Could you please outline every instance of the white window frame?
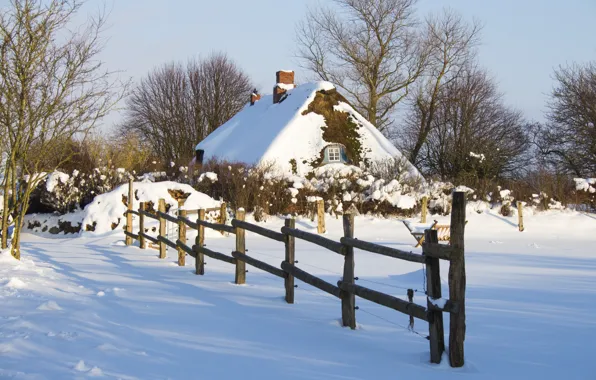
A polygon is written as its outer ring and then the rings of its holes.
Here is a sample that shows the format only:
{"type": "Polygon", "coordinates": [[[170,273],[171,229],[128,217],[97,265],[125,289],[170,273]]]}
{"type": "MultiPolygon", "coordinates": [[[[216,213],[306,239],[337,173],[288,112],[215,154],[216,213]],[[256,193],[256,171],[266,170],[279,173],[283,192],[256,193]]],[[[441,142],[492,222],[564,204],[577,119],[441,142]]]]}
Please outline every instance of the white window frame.
{"type": "Polygon", "coordinates": [[[341,162],[341,148],[336,146],[332,146],[334,147],[327,147],[328,153],[329,162],[341,162]]]}

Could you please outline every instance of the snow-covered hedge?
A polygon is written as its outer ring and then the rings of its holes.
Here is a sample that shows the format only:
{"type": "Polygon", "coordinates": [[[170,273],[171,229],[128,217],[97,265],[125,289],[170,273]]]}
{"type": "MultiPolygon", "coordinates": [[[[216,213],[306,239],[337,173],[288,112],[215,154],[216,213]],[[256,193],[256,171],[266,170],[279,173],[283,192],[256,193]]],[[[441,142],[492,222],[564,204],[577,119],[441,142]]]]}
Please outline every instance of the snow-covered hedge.
{"type": "MultiPolygon", "coordinates": [[[[26,216],[25,227],[35,232],[68,233],[88,232],[93,233],[105,233],[117,229],[123,228],[126,220],[124,214],[127,209],[128,184],[117,187],[112,191],[96,196],[93,201],[83,209],[63,215],[53,215],[43,214],[26,216]]],[[[140,201],[156,208],[160,198],[165,199],[167,210],[178,207],[178,199],[187,198],[184,205],[185,209],[193,209],[219,207],[221,203],[206,195],[197,191],[189,185],[166,181],[157,183],[149,182],[134,182],[133,186],[134,192],[133,209],[138,210],[140,201]]]]}

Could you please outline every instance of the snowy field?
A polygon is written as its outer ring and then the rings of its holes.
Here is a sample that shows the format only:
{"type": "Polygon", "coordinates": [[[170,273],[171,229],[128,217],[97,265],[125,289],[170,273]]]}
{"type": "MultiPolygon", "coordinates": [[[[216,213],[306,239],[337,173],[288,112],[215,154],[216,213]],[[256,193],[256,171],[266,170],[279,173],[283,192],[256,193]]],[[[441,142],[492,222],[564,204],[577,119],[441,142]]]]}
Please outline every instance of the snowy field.
{"type": "MultiPolygon", "coordinates": [[[[26,235],[21,263],[16,263],[6,252],[0,256],[0,379],[67,379],[99,377],[121,379],[382,379],[596,379],[596,216],[569,212],[549,212],[525,217],[526,232],[516,230],[515,220],[490,213],[478,214],[471,212],[466,230],[467,312],[466,367],[452,370],[445,356],[441,365],[430,365],[426,323],[417,320],[414,327],[421,336],[407,330],[408,316],[357,298],[357,331],[340,327],[340,301],[297,280],[296,305],[284,303],[283,280],[249,267],[246,286],[234,286],[233,266],[207,258],[206,276],[194,275],[194,260],[188,256],[186,268],[177,267],[175,251],[169,250],[167,260],[158,260],[156,250],[123,246],[123,233],[71,238],[26,235]]],[[[417,288],[415,302],[424,303],[422,266],[356,250],[356,272],[359,284],[404,298],[408,287],[417,288]]],[[[407,250],[413,249],[414,240],[400,221],[356,217],[356,237],[407,250]]],[[[343,257],[304,242],[296,242],[298,266],[335,284],[341,275],[343,257]]],[[[283,259],[283,244],[247,233],[248,254],[277,266],[283,259]]],[[[230,253],[235,238],[209,235],[206,240],[207,248],[230,253]]],[[[328,237],[335,238],[341,236],[341,220],[327,219],[328,237]]],[[[308,220],[299,219],[297,228],[313,230],[315,226],[308,220]]],[[[262,225],[279,229],[283,220],[275,219],[262,225]]],[[[441,266],[445,295],[448,265],[441,266]]]]}

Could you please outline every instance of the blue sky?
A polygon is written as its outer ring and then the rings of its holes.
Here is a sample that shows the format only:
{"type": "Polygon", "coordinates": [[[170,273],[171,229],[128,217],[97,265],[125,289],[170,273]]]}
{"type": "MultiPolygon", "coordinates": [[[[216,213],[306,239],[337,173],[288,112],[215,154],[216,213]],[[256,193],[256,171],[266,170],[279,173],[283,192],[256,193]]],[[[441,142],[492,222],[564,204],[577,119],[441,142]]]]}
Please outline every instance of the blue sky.
{"type": "MultiPolygon", "coordinates": [[[[274,82],[274,72],[279,69],[296,69],[299,82],[307,75],[300,70],[294,56],[294,24],[302,18],[308,6],[315,6],[317,0],[142,0],[107,0],[107,6],[111,9],[110,26],[105,35],[109,39],[102,58],[111,69],[124,70],[126,75],[139,79],[155,66],[174,60],[185,60],[189,57],[208,54],[213,51],[225,51],[252,77],[258,87],[267,93],[274,82]]],[[[555,66],[569,62],[585,62],[596,59],[596,42],[593,19],[596,14],[596,0],[420,0],[418,6],[420,17],[448,6],[458,11],[468,20],[476,18],[484,24],[479,55],[480,62],[496,78],[508,104],[522,110],[528,119],[542,120],[546,97],[552,86],[551,74],[555,66]]],[[[86,8],[91,10],[104,4],[103,0],[91,0],[86,8]]],[[[109,119],[108,124],[119,118],[115,115],[109,119]]]]}

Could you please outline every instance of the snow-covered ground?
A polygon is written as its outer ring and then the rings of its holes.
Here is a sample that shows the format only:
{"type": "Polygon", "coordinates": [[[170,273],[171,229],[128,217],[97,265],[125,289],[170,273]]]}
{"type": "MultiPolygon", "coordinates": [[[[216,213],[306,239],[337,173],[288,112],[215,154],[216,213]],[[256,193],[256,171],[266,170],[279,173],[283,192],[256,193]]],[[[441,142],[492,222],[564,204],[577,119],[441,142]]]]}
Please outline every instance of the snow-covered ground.
{"type": "MultiPolygon", "coordinates": [[[[423,336],[407,331],[407,316],[357,298],[357,331],[340,327],[340,301],[298,281],[295,305],[284,303],[283,280],[249,267],[246,286],[233,285],[233,266],[207,258],[206,276],[195,276],[193,258],[188,258],[186,267],[177,267],[175,253],[169,249],[167,260],[159,260],[155,250],[124,246],[122,233],[74,238],[55,238],[26,235],[21,262],[14,262],[6,252],[0,258],[0,379],[61,379],[99,377],[122,379],[404,379],[596,379],[596,252],[596,216],[569,212],[548,212],[525,217],[526,232],[518,233],[514,220],[489,213],[470,213],[466,232],[467,310],[466,367],[451,370],[445,357],[442,365],[430,365],[426,324],[417,320],[413,328],[423,336]]],[[[418,290],[415,301],[424,303],[422,266],[356,251],[356,274],[361,285],[404,297],[408,286],[418,290]]],[[[356,218],[356,237],[404,249],[412,249],[415,242],[401,222],[362,216],[356,218]]],[[[339,279],[343,258],[305,242],[297,242],[298,266],[333,283],[339,279]]],[[[284,245],[247,233],[248,254],[277,266],[282,260],[284,245]]],[[[211,235],[205,240],[208,248],[224,252],[232,251],[234,238],[211,235]]],[[[328,237],[335,238],[341,236],[341,220],[327,219],[328,237]]],[[[302,218],[296,222],[299,229],[314,230],[314,224],[302,218]]],[[[275,229],[283,224],[278,218],[262,224],[275,229]]],[[[448,266],[443,262],[442,277],[446,282],[448,266]]]]}

